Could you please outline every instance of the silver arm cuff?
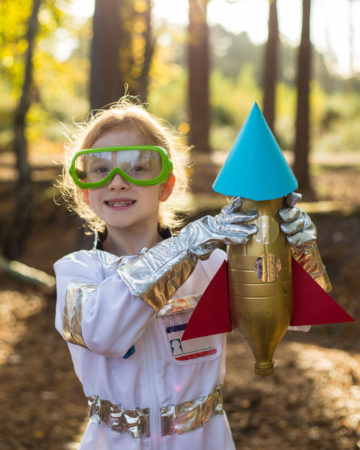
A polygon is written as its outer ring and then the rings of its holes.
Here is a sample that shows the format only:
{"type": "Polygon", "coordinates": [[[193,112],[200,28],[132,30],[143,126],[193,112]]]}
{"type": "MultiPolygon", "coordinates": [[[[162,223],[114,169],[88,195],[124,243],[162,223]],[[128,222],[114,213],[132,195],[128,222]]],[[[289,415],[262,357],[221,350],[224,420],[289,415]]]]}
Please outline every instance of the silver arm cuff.
{"type": "MultiPolygon", "coordinates": [[[[163,243],[149,250],[118,269],[119,275],[128,287],[132,295],[142,298],[147,303],[156,311],[159,311],[175,293],[191,274],[195,267],[197,262],[197,258],[189,252],[183,251],[176,255],[169,261],[162,259],[166,256],[166,249],[169,243],[165,240],[163,243]]],[[[175,239],[171,237],[169,240],[175,239]]]]}
{"type": "Polygon", "coordinates": [[[172,237],[163,241],[152,248],[144,251],[137,257],[118,268],[118,273],[129,289],[132,295],[139,297],[151,306],[155,311],[159,311],[175,293],[191,274],[196,266],[198,259],[207,259],[215,248],[222,244],[213,239],[209,239],[209,233],[208,220],[214,218],[207,216],[198,221],[191,223],[182,229],[178,236],[172,237]],[[196,244],[191,248],[192,243],[196,244]]]}
{"type": "Polygon", "coordinates": [[[136,257],[118,268],[118,273],[133,295],[141,298],[156,311],[160,310],[192,273],[199,259],[205,260],[209,257],[213,250],[220,247],[224,244],[245,244],[251,235],[257,232],[257,225],[246,223],[257,218],[257,211],[243,211],[235,212],[241,205],[241,198],[236,198],[222,209],[221,213],[215,217],[206,216],[187,225],[180,231],[179,235],[163,241],[149,250],[145,250],[136,257]]]}
{"type": "Polygon", "coordinates": [[[291,249],[291,253],[294,258],[306,271],[326,292],[330,292],[332,289],[331,283],[320,255],[316,242],[312,242],[309,246],[297,247],[290,245],[291,249]]]}
{"type": "Polygon", "coordinates": [[[327,292],[331,291],[332,287],[329,278],[322,260],[316,243],[317,235],[317,231],[315,226],[311,219],[306,213],[295,206],[296,202],[301,199],[301,194],[296,193],[292,193],[287,196],[285,201],[286,207],[279,210],[279,215],[284,221],[281,225],[281,230],[285,233],[291,249],[291,253],[294,258],[319,285],[327,292]]]}

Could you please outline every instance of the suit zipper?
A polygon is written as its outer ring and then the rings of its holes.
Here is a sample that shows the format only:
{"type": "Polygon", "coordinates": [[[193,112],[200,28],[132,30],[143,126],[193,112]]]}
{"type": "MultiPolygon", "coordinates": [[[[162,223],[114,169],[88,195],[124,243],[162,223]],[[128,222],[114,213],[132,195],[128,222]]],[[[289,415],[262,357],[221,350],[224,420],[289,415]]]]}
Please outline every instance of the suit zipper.
{"type": "Polygon", "coordinates": [[[152,346],[149,341],[143,338],[145,344],[146,354],[146,364],[148,376],[149,385],[150,403],[150,430],[151,450],[159,450],[159,438],[160,434],[159,413],[160,409],[159,407],[156,389],[155,369],[154,364],[154,356],[152,346]]]}

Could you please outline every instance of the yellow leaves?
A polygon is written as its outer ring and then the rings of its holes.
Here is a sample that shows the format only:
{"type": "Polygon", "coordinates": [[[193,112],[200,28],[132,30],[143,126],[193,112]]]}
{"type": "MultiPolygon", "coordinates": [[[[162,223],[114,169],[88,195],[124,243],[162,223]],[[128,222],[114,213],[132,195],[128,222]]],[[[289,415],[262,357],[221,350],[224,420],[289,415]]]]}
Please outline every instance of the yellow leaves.
{"type": "Polygon", "coordinates": [[[173,63],[168,65],[164,62],[156,61],[153,65],[153,68],[151,74],[151,80],[148,99],[152,109],[152,112],[157,116],[166,118],[172,125],[176,125],[186,121],[186,110],[185,106],[186,86],[187,78],[185,69],[180,66],[173,63]],[[172,75],[171,79],[169,76],[170,72],[172,75]],[[155,76],[155,73],[160,76],[155,76]]]}
{"type": "Polygon", "coordinates": [[[147,27],[146,22],[144,19],[145,18],[140,17],[142,18],[138,18],[134,23],[133,31],[136,33],[137,33],[141,34],[145,32],[147,27]]]}
{"type": "Polygon", "coordinates": [[[19,66],[19,62],[25,53],[28,45],[26,39],[19,39],[16,41],[8,42],[0,47],[0,68],[2,64],[2,66],[9,70],[9,73],[14,74],[19,72],[19,67],[14,66],[19,66]]]}
{"type": "Polygon", "coordinates": [[[310,87],[311,87],[310,94],[311,115],[311,119],[313,123],[320,125],[320,123],[325,114],[326,110],[327,102],[327,96],[326,94],[318,82],[312,79],[310,87]]]}
{"type": "Polygon", "coordinates": [[[7,56],[4,56],[2,60],[2,64],[7,68],[11,67],[12,66],[14,62],[14,58],[10,55],[5,55],[7,56]]]}
{"type": "Polygon", "coordinates": [[[134,8],[135,12],[140,13],[145,13],[147,9],[147,5],[146,0],[135,0],[134,3],[134,8]]]}
{"type": "Polygon", "coordinates": [[[146,43],[144,36],[141,34],[133,34],[132,50],[133,64],[130,71],[130,76],[135,80],[141,76],[142,71],[145,58],[144,54],[146,43]]]}
{"type": "Polygon", "coordinates": [[[27,19],[30,13],[31,7],[29,0],[22,1],[18,0],[2,0],[0,3],[0,35],[3,36],[5,45],[8,41],[13,41],[17,38],[24,35],[26,31],[26,25],[27,19]]]}
{"type": "Polygon", "coordinates": [[[47,9],[42,9],[41,11],[40,9],[38,20],[39,18],[39,23],[43,24],[47,24],[53,20],[53,19],[49,10],[47,9]]]}
{"type": "Polygon", "coordinates": [[[133,53],[135,58],[137,59],[141,58],[143,61],[144,57],[144,51],[146,44],[146,43],[145,39],[143,35],[135,35],[133,39],[133,53]]]}
{"type": "Polygon", "coordinates": [[[182,73],[183,69],[180,65],[172,62],[162,58],[157,51],[156,56],[153,60],[150,72],[151,83],[155,87],[159,85],[166,84],[170,83],[172,80],[176,80],[182,73]]]}
{"type": "Polygon", "coordinates": [[[52,32],[56,30],[57,26],[56,20],[55,19],[52,13],[49,9],[41,9],[39,13],[39,21],[40,25],[44,27],[48,32],[52,32]]]}
{"type": "Polygon", "coordinates": [[[15,45],[15,49],[16,53],[20,54],[24,54],[26,51],[28,47],[28,43],[26,39],[20,39],[15,45]]]}
{"type": "Polygon", "coordinates": [[[181,122],[178,126],[178,128],[177,128],[180,134],[185,135],[187,135],[189,133],[190,129],[190,124],[187,122],[181,122]]]}

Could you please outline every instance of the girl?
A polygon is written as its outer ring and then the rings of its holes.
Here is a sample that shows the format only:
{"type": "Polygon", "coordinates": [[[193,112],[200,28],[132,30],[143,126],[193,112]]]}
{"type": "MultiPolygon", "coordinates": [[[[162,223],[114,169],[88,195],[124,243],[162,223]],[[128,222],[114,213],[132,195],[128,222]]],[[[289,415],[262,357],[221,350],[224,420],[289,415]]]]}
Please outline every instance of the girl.
{"type": "Polygon", "coordinates": [[[80,449],[156,449],[229,450],[235,448],[222,405],[221,388],[225,372],[225,335],[218,335],[182,342],[181,337],[197,302],[226,257],[225,253],[217,248],[225,244],[244,244],[256,230],[256,225],[246,223],[256,218],[256,211],[236,213],[242,201],[236,198],[215,217],[206,216],[184,227],[176,237],[171,237],[168,226],[174,224],[173,210],[179,194],[184,192],[184,167],[166,130],[143,107],[123,101],[112,108],[95,115],[83,129],[69,150],[62,181],[64,196],[98,237],[92,250],[75,252],[56,262],[57,294],[56,327],[67,341],[76,372],[88,401],[90,419],[80,449]]]}

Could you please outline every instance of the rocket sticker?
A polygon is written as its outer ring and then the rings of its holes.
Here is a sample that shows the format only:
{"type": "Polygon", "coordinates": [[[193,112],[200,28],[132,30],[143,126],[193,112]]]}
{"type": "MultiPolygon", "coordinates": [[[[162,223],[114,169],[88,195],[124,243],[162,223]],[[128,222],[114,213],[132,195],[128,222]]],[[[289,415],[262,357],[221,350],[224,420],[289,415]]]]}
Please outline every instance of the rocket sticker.
{"type": "Polygon", "coordinates": [[[354,321],[351,317],[330,297],[296,261],[291,258],[290,249],[285,235],[280,229],[280,219],[278,212],[283,205],[285,196],[297,189],[297,181],[264,118],[257,104],[255,103],[213,185],[215,191],[225,195],[242,197],[243,202],[242,209],[258,209],[258,217],[256,221],[258,232],[246,245],[228,246],[228,262],[221,267],[204,293],[187,326],[182,338],[183,343],[188,339],[231,331],[231,320],[248,342],[255,357],[255,373],[264,376],[272,374],[274,369],[273,354],[289,325],[306,325],[354,321]]]}

